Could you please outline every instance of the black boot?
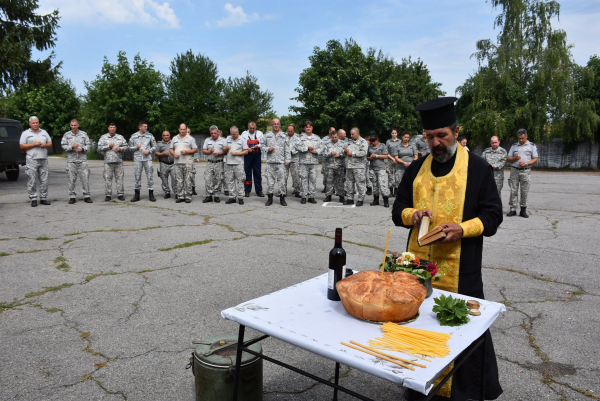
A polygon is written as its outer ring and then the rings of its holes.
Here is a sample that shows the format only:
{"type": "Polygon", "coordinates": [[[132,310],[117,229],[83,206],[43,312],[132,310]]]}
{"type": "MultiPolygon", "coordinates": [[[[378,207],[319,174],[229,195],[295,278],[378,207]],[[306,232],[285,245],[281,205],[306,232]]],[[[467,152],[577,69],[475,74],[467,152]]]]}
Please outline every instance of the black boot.
{"type": "Polygon", "coordinates": [[[510,210],[508,214],[507,212],[507,217],[517,216],[515,215],[517,214],[515,210],[510,210]]]}
{"type": "Polygon", "coordinates": [[[164,198],[165,199],[167,199],[171,197],[170,193],[166,192],[168,193],[165,193],[164,198]]]}
{"type": "Polygon", "coordinates": [[[299,192],[297,192],[294,194],[296,198],[301,198],[301,196],[299,192]]]}
{"type": "Polygon", "coordinates": [[[149,199],[151,202],[155,202],[156,200],[153,194],[153,190],[149,190],[149,199]]]}
{"type": "Polygon", "coordinates": [[[392,187],[390,189],[390,197],[394,197],[396,196],[395,189],[396,188],[392,187]]]}
{"type": "Polygon", "coordinates": [[[528,218],[529,217],[527,213],[526,212],[526,207],[521,207],[520,213],[520,217],[528,218]]]}
{"type": "Polygon", "coordinates": [[[329,195],[325,198],[324,202],[330,202],[332,201],[332,197],[333,196],[329,195]]]}
{"type": "Polygon", "coordinates": [[[237,202],[236,198],[229,198],[226,202],[226,204],[235,204],[237,202]]]}
{"type": "Polygon", "coordinates": [[[363,206],[363,201],[357,201],[356,206],[358,207],[363,206]]]}
{"type": "Polygon", "coordinates": [[[273,194],[268,194],[268,199],[265,205],[265,206],[269,206],[272,205],[273,201],[273,194]]]}
{"type": "Polygon", "coordinates": [[[340,203],[344,203],[345,201],[345,197],[343,196],[339,196],[339,201],[340,203]]]}
{"type": "Polygon", "coordinates": [[[366,193],[366,195],[372,195],[372,187],[368,187],[366,193]]]}
{"type": "Polygon", "coordinates": [[[135,190],[135,194],[133,198],[129,201],[134,202],[140,201],[140,190],[135,190]]]}
{"type": "Polygon", "coordinates": [[[209,196],[206,196],[204,200],[203,199],[202,203],[206,203],[213,202],[213,197],[211,195],[207,195],[209,196]]]}
{"type": "Polygon", "coordinates": [[[285,195],[280,195],[280,204],[283,206],[287,206],[287,204],[285,200],[285,195]]]}
{"type": "Polygon", "coordinates": [[[105,201],[111,201],[111,196],[107,196],[109,195],[105,196],[105,201]]]}
{"type": "Polygon", "coordinates": [[[119,201],[125,201],[125,199],[124,195],[119,195],[118,198],[119,201]]]}
{"type": "Polygon", "coordinates": [[[384,204],[382,205],[385,207],[389,207],[389,198],[387,197],[383,197],[384,204]]]}
{"type": "Polygon", "coordinates": [[[214,200],[215,203],[220,203],[220,198],[216,196],[215,196],[213,200],[214,200]]]}
{"type": "Polygon", "coordinates": [[[353,199],[347,199],[346,201],[345,199],[344,205],[353,205],[354,203],[353,199]]]}
{"type": "Polygon", "coordinates": [[[258,195],[256,196],[263,197],[266,195],[261,191],[258,191],[256,194],[258,195]]]}
{"type": "Polygon", "coordinates": [[[373,198],[373,202],[370,203],[371,206],[375,206],[380,204],[379,201],[379,195],[374,195],[373,198]]]}
{"type": "Polygon", "coordinates": [[[306,198],[302,198],[301,200],[301,204],[306,204],[306,198]]]}
{"type": "Polygon", "coordinates": [[[309,198],[308,201],[308,203],[315,204],[317,203],[315,199],[316,198],[309,198]]]}
{"type": "Polygon", "coordinates": [[[192,195],[198,195],[196,191],[195,190],[195,186],[193,186],[192,189],[192,195]]]}

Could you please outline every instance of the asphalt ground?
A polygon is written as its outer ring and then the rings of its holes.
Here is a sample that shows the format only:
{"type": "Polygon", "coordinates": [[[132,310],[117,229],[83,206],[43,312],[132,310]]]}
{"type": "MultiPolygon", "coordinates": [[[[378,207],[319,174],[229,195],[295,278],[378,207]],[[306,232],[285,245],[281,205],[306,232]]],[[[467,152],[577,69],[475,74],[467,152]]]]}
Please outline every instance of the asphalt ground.
{"type": "MultiPolygon", "coordinates": [[[[351,208],[323,207],[322,180],[318,175],[318,205],[301,205],[298,198],[287,197],[289,207],[281,207],[277,199],[269,208],[254,193],[240,205],[203,204],[205,164],[197,164],[198,194],[189,205],[164,198],[155,172],[157,202],[149,202],[144,178],[141,202],[105,202],[101,161],[90,161],[92,205],[80,201],[68,206],[66,159],[52,158],[50,162],[49,206],[29,207],[24,169],[15,183],[0,177],[0,372],[0,400],[194,400],[194,379],[190,370],[184,369],[194,348],[192,341],[216,335],[237,333],[237,325],[220,317],[221,310],[324,273],[335,227],[342,227],[349,266],[357,270],[374,269],[381,258],[388,227],[392,227],[390,250],[403,251],[408,231],[393,226],[390,209],[368,206],[351,208]]],[[[600,307],[598,242],[600,173],[550,172],[533,171],[528,210],[530,218],[506,217],[496,236],[484,240],[483,271],[486,298],[508,306],[491,328],[504,392],[500,400],[600,400],[600,307]]],[[[264,366],[264,400],[327,400],[333,395],[331,389],[266,362],[264,366]]],[[[262,343],[265,353],[326,378],[333,377],[334,363],[271,338],[262,343]]],[[[402,399],[402,387],[343,366],[341,384],[374,399],[402,399]]],[[[133,167],[130,161],[125,167],[126,198],[133,196],[133,167]]],[[[507,172],[502,198],[507,212],[508,195],[507,172]]],[[[342,393],[339,399],[352,399],[342,393]]]]}

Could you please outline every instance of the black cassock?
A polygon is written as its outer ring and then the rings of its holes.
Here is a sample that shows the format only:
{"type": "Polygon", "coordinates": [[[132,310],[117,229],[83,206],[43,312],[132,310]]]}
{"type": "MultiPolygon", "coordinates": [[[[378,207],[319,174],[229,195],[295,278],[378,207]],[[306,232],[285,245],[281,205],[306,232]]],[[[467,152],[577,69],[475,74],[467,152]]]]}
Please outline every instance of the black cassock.
{"type": "MultiPolygon", "coordinates": [[[[484,299],[482,276],[482,262],[483,236],[490,236],[494,235],[503,219],[501,202],[494,179],[493,170],[487,161],[469,152],[468,172],[465,199],[463,213],[463,221],[479,217],[484,227],[483,235],[478,237],[461,239],[461,248],[458,293],[469,296],[484,299]]],[[[451,400],[460,401],[470,399],[479,399],[481,363],[481,355],[479,349],[454,373],[451,390],[451,400]]],[[[397,194],[393,207],[392,218],[395,225],[412,229],[412,226],[405,226],[402,221],[401,212],[406,208],[413,208],[413,183],[426,158],[422,158],[415,161],[408,167],[398,188],[397,194]]],[[[485,399],[492,400],[497,398],[502,392],[498,377],[498,369],[494,350],[489,329],[485,334],[487,338],[485,399]]],[[[433,160],[431,165],[432,173],[436,178],[447,175],[453,168],[456,158],[456,154],[449,160],[443,164],[433,160]]]]}

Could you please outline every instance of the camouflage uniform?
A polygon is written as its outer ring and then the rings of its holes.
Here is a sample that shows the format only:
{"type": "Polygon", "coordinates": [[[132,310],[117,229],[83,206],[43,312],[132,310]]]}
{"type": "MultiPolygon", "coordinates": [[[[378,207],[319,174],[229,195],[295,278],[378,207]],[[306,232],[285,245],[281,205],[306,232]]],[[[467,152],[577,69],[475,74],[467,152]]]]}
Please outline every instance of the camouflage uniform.
{"type": "Polygon", "coordinates": [[[169,152],[171,145],[171,140],[167,143],[162,140],[158,141],[155,149],[155,153],[168,153],[168,156],[162,156],[158,157],[159,163],[159,176],[161,179],[161,187],[164,193],[170,195],[171,190],[169,187],[169,179],[170,179],[172,191],[176,197],[177,193],[177,189],[175,179],[174,158],[169,152]]]}
{"type": "Polygon", "coordinates": [[[519,187],[520,185],[520,208],[527,208],[527,197],[530,186],[531,178],[530,180],[531,167],[522,167],[517,164],[520,162],[528,162],[535,158],[538,158],[537,146],[531,142],[527,141],[524,145],[514,144],[510,149],[508,153],[508,157],[514,157],[520,155],[521,159],[512,163],[509,181],[510,190],[510,198],[509,205],[511,211],[516,211],[519,201],[518,197],[519,187]]]}
{"type": "MultiPolygon", "coordinates": [[[[40,200],[46,200],[48,195],[48,171],[47,148],[35,147],[26,151],[26,173],[28,177],[27,188],[29,199],[33,201],[37,199],[36,179],[40,181],[40,200]]],[[[41,129],[36,133],[29,128],[21,134],[20,140],[20,144],[30,144],[39,141],[43,143],[47,143],[51,142],[51,138],[45,130],[41,129]]]]}
{"type": "Polygon", "coordinates": [[[104,168],[103,175],[105,183],[105,196],[112,196],[112,181],[114,176],[117,188],[117,195],[121,196],[124,195],[124,184],[123,180],[124,174],[123,166],[122,162],[123,152],[127,150],[127,142],[122,135],[116,134],[112,137],[108,132],[100,138],[98,142],[98,150],[104,154],[104,168]],[[113,150],[118,147],[120,148],[119,152],[113,150]],[[111,149],[110,144],[114,145],[111,149]]]}
{"type": "MultiPolygon", "coordinates": [[[[175,177],[177,192],[177,198],[180,199],[191,200],[193,182],[192,184],[193,174],[193,155],[190,155],[190,162],[181,161],[181,158],[175,158],[174,171],[175,169],[175,177]]],[[[186,150],[198,149],[194,138],[190,135],[186,135],[185,137],[175,136],[171,141],[171,149],[177,153],[175,148],[178,143],[183,143],[187,145],[186,150]]]]}
{"type": "Polygon", "coordinates": [[[289,145],[288,135],[280,131],[277,136],[272,130],[265,134],[263,141],[259,146],[262,152],[267,154],[266,163],[267,187],[267,195],[273,195],[276,182],[279,182],[279,196],[286,196],[287,185],[286,184],[286,173],[284,163],[291,163],[291,153],[289,145]],[[272,152],[268,152],[270,147],[276,148],[272,152]]]}
{"type": "Polygon", "coordinates": [[[363,201],[365,196],[366,188],[366,159],[368,144],[364,138],[360,137],[356,140],[350,139],[348,142],[348,148],[352,153],[352,155],[347,157],[347,165],[345,185],[345,190],[348,200],[354,201],[354,188],[356,184],[358,195],[358,201],[363,201]]]}
{"type": "MultiPolygon", "coordinates": [[[[244,156],[234,156],[228,153],[225,166],[225,175],[230,199],[243,199],[245,190],[244,181],[246,177],[246,173],[244,167],[244,156]]],[[[240,136],[235,141],[232,136],[229,136],[226,141],[226,146],[231,146],[231,149],[227,152],[241,152],[249,148],[246,140],[240,136]]]]}
{"type": "Polygon", "coordinates": [[[326,181],[325,185],[326,189],[326,196],[330,196],[334,194],[337,196],[344,196],[344,183],[345,155],[344,150],[347,144],[339,140],[337,142],[329,141],[322,150],[324,171],[326,181]],[[340,157],[334,157],[331,153],[332,151],[338,153],[340,157]]]}
{"type": "Polygon", "coordinates": [[[503,187],[504,175],[504,169],[507,159],[507,153],[505,149],[499,146],[495,151],[490,147],[484,150],[482,157],[492,165],[494,174],[494,179],[496,183],[499,195],[501,195],[501,191],[503,187]]]}
{"type": "MultiPolygon", "coordinates": [[[[207,165],[204,173],[206,196],[212,196],[219,197],[221,190],[221,182],[224,175],[224,155],[216,156],[216,157],[211,153],[207,158],[207,165]]],[[[226,143],[225,139],[219,137],[216,141],[211,138],[207,138],[204,142],[203,149],[206,150],[214,149],[218,153],[223,153],[223,147],[226,143]]]]}
{"type": "Polygon", "coordinates": [[[301,183],[301,198],[315,198],[315,193],[318,162],[318,153],[322,144],[321,140],[317,135],[313,134],[310,136],[302,133],[294,145],[295,149],[299,154],[299,175],[301,183]],[[313,146],[313,148],[317,150],[317,153],[313,153],[308,150],[308,146],[313,146]]]}
{"type": "Polygon", "coordinates": [[[289,134],[287,138],[290,149],[291,156],[291,160],[289,165],[285,166],[286,178],[286,189],[287,187],[287,181],[291,173],[292,179],[292,185],[294,193],[300,193],[301,189],[298,166],[299,168],[299,157],[298,153],[293,145],[297,141],[299,137],[295,132],[294,135],[290,137],[289,134]]]}
{"type": "MultiPolygon", "coordinates": [[[[325,189],[327,189],[326,185],[325,168],[324,163],[322,163],[321,166],[322,183],[325,189]]],[[[325,146],[331,142],[331,138],[328,136],[324,136],[321,141],[321,149],[324,149],[325,146]]]]}
{"type": "MultiPolygon", "coordinates": [[[[388,178],[388,184],[389,188],[394,188],[398,186],[399,182],[396,182],[395,178],[396,174],[396,169],[397,163],[392,162],[389,158],[386,161],[386,170],[388,178]]],[[[398,155],[397,150],[397,146],[402,142],[398,138],[395,142],[390,138],[386,143],[386,147],[388,154],[394,157],[398,155]]]]}
{"type": "Polygon", "coordinates": [[[75,183],[78,176],[80,177],[84,197],[90,197],[89,184],[89,171],[86,153],[89,151],[91,145],[88,135],[83,131],[79,130],[76,134],[71,131],[66,132],[63,137],[61,142],[61,146],[67,153],[67,166],[66,170],[69,177],[69,194],[70,198],[76,198],[75,187],[75,183]],[[83,151],[78,152],[72,147],[76,142],[83,151]]]}
{"type": "MultiPolygon", "coordinates": [[[[409,143],[409,146],[403,146],[401,142],[397,147],[398,156],[402,161],[410,163],[414,162],[414,156],[418,156],[418,152],[416,146],[409,143]]],[[[395,185],[397,186],[399,185],[407,168],[403,163],[397,163],[396,168],[396,175],[395,180],[397,184],[395,185]]]]}
{"type": "Polygon", "coordinates": [[[147,179],[147,190],[154,190],[152,157],[156,147],[156,142],[154,137],[151,133],[147,132],[143,134],[136,132],[131,137],[129,141],[129,147],[133,150],[134,160],[134,176],[135,182],[134,189],[139,191],[141,188],[141,181],[142,171],[145,171],[147,179]],[[142,153],[146,150],[150,150],[149,154],[145,155],[142,153]],[[141,148],[137,149],[137,144],[141,144],[141,148]]]}
{"type": "MultiPolygon", "coordinates": [[[[389,197],[390,193],[388,186],[388,180],[385,168],[385,159],[375,159],[370,161],[370,178],[373,185],[373,196],[379,196],[380,194],[385,198],[389,197]]],[[[377,147],[369,146],[368,151],[368,156],[373,154],[381,156],[385,154],[386,158],[388,154],[386,145],[379,143],[377,147]]]]}

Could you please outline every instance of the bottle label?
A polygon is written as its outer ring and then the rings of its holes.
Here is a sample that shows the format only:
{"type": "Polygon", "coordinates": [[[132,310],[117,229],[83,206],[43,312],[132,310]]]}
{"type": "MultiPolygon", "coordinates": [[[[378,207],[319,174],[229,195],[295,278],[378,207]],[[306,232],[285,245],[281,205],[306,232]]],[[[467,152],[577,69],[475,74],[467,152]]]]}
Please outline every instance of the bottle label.
{"type": "Polygon", "coordinates": [[[344,265],[342,269],[342,279],[346,277],[346,265],[344,265]]]}
{"type": "Polygon", "coordinates": [[[334,289],[334,279],[335,273],[334,275],[334,270],[330,269],[328,273],[328,288],[332,290],[334,289]]]}

